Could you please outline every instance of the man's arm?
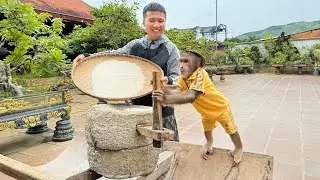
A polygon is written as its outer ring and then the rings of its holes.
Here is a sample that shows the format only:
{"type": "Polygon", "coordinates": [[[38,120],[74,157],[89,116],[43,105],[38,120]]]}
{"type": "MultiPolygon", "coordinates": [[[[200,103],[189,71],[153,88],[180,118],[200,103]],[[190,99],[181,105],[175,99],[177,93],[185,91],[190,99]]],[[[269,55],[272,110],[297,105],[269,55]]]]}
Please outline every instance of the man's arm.
{"type": "Polygon", "coordinates": [[[101,55],[110,53],[121,54],[130,54],[132,48],[138,41],[138,39],[134,39],[136,40],[133,40],[127,44],[123,47],[116,50],[106,51],[101,52],[92,54],[86,53],[81,54],[76,57],[73,61],[73,68],[72,68],[73,70],[76,65],[76,64],[81,62],[86,58],[84,57],[92,56],[101,55]]]}
{"type": "Polygon", "coordinates": [[[83,54],[87,57],[88,56],[90,56],[100,55],[113,53],[116,54],[130,54],[132,48],[138,41],[138,39],[133,40],[131,41],[121,48],[114,50],[110,50],[96,53],[92,54],[83,54]]]}
{"type": "Polygon", "coordinates": [[[171,85],[176,83],[178,79],[179,73],[179,65],[178,61],[179,57],[179,52],[177,48],[175,47],[174,47],[171,53],[167,62],[168,78],[168,84],[170,84],[171,85]]]}

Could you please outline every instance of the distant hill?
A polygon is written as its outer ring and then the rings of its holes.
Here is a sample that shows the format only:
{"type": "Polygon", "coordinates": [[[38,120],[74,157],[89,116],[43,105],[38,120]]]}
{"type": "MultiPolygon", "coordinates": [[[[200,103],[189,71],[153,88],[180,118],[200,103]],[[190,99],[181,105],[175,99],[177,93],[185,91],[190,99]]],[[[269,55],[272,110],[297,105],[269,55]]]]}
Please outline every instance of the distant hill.
{"type": "Polygon", "coordinates": [[[299,32],[307,31],[313,29],[320,28],[320,19],[319,21],[309,22],[304,22],[306,21],[291,23],[286,25],[272,26],[262,30],[258,31],[249,32],[241,35],[236,38],[245,39],[246,39],[250,36],[256,35],[259,39],[264,38],[263,36],[265,32],[269,33],[274,36],[278,36],[283,32],[285,32],[285,36],[286,35],[299,32]]]}

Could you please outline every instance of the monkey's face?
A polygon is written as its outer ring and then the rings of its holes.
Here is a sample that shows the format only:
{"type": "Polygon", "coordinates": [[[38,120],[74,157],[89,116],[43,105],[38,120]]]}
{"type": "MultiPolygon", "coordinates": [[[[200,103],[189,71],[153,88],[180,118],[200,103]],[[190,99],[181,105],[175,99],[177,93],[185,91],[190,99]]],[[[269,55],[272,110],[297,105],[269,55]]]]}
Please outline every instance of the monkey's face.
{"type": "Polygon", "coordinates": [[[194,55],[184,54],[179,58],[180,64],[180,69],[181,75],[183,79],[188,79],[197,68],[198,68],[199,64],[196,57],[194,55]]]}

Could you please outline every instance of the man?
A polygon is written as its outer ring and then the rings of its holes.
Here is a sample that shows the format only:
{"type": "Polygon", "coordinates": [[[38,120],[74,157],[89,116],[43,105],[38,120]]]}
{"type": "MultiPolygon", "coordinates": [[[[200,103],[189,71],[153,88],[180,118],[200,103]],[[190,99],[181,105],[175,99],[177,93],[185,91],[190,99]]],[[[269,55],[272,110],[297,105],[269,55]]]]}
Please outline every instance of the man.
{"type": "MultiPolygon", "coordinates": [[[[132,55],[141,57],[149,60],[153,62],[159,66],[164,72],[165,78],[168,82],[168,84],[174,84],[177,80],[179,73],[179,66],[178,64],[179,52],[177,48],[164,34],[166,26],[166,10],[162,5],[158,3],[152,2],[145,6],[143,10],[143,22],[145,29],[147,35],[142,38],[133,40],[123,47],[114,51],[110,51],[113,53],[119,53],[132,55]]],[[[173,130],[175,134],[174,139],[175,141],[179,141],[178,130],[173,107],[163,107],[162,111],[163,123],[163,127],[173,130]]],[[[133,104],[137,105],[152,106],[152,99],[151,94],[144,97],[137,99],[133,100],[133,104]]],[[[80,54],[74,61],[81,61],[85,56],[80,54]]],[[[100,52],[92,55],[98,55],[111,52],[100,52]]]]}

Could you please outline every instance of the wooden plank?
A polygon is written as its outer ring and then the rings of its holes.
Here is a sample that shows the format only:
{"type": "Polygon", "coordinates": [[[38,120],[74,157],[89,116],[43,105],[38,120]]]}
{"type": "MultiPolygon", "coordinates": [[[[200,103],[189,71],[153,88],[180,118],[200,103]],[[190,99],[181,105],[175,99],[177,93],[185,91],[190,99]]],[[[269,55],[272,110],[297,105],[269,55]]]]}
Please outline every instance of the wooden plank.
{"type": "Polygon", "coordinates": [[[201,145],[196,145],[170,141],[166,141],[164,144],[164,150],[174,150],[177,158],[179,162],[175,172],[173,176],[173,180],[181,180],[179,179],[188,180],[206,180],[214,177],[214,179],[228,179],[246,180],[250,179],[259,180],[272,180],[273,176],[273,161],[274,161],[272,156],[254,153],[244,152],[239,166],[233,167],[233,158],[229,156],[229,150],[225,149],[215,148],[213,150],[213,155],[209,156],[208,160],[203,159],[200,154],[201,145]]]}
{"type": "MultiPolygon", "coordinates": [[[[159,102],[154,99],[152,100],[153,110],[153,130],[161,130],[163,129],[162,118],[162,106],[159,102]]],[[[153,91],[162,89],[161,88],[160,73],[161,72],[153,72],[153,91]]],[[[163,144],[162,141],[153,140],[153,147],[160,148],[164,145],[163,144]]]]}
{"type": "Polygon", "coordinates": [[[162,129],[164,130],[155,130],[151,129],[153,128],[152,126],[138,125],[137,126],[137,131],[142,135],[153,139],[157,141],[164,141],[173,140],[174,134],[175,133],[171,130],[164,128],[162,129]]]}
{"type": "Polygon", "coordinates": [[[0,155],[0,171],[5,174],[16,179],[31,180],[56,180],[59,178],[56,178],[50,175],[45,174],[41,171],[38,169],[22,163],[2,155],[0,155]]]}

